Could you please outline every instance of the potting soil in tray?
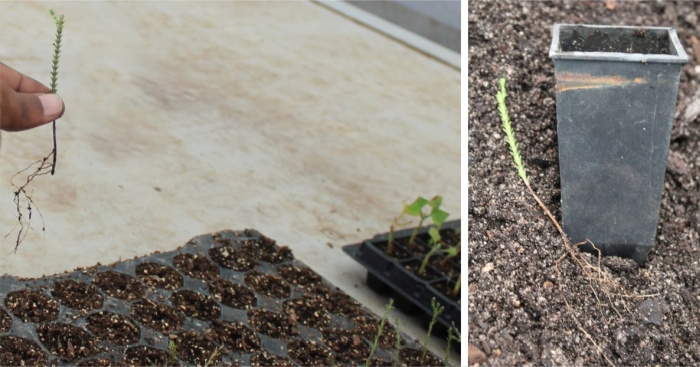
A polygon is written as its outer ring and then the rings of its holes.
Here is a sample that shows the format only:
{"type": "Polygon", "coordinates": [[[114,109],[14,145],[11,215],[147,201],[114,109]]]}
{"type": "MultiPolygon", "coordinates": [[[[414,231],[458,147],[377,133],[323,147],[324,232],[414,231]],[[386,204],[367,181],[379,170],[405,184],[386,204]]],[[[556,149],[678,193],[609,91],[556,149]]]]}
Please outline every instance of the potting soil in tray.
{"type": "MultiPolygon", "coordinates": [[[[439,316],[434,333],[445,336],[447,329],[454,326],[459,329],[461,324],[461,291],[453,292],[461,271],[460,257],[448,258],[443,254],[438,253],[431,256],[423,274],[418,273],[424,258],[430,249],[428,243],[430,239],[427,227],[420,230],[412,246],[407,246],[414,229],[401,230],[394,233],[394,248],[391,255],[386,254],[389,234],[379,235],[362,243],[345,246],[344,251],[368,269],[367,283],[370,288],[380,293],[390,293],[397,299],[396,306],[406,312],[420,315],[423,320],[430,321],[433,315],[431,301],[433,297],[445,309],[439,316]]],[[[461,240],[460,234],[455,231],[461,226],[461,220],[444,223],[440,232],[442,239],[448,247],[458,244],[461,240]]]]}
{"type": "MultiPolygon", "coordinates": [[[[36,279],[19,279],[8,275],[0,278],[0,365],[55,365],[101,366],[116,365],[305,366],[364,365],[377,332],[379,318],[293,257],[292,251],[250,229],[242,232],[227,231],[197,237],[175,251],[155,254],[106,266],[101,265],[64,274],[36,279]]],[[[397,334],[387,321],[371,365],[393,365],[397,334]]],[[[421,346],[407,339],[401,338],[400,360],[407,365],[443,365],[438,358],[429,353],[425,361],[420,361],[421,346]]]]}

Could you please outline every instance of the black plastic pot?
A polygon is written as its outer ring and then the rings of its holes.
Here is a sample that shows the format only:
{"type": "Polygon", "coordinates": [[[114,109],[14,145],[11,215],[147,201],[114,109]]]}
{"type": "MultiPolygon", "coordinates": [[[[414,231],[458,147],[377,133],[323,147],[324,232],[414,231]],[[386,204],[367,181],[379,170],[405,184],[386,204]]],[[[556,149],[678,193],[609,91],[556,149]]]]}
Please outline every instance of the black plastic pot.
{"type": "MultiPolygon", "coordinates": [[[[582,242],[588,239],[605,255],[628,257],[642,264],[654,244],[672,126],[682,64],[689,60],[673,28],[575,25],[556,24],[553,29],[553,38],[549,54],[555,65],[556,93],[563,229],[573,242],[582,242]]],[[[584,249],[594,251],[588,244],[584,249]]]]}
{"type": "MultiPolygon", "coordinates": [[[[430,321],[433,315],[431,301],[434,297],[438,303],[443,306],[444,310],[438,319],[434,332],[439,335],[446,335],[447,330],[454,324],[457,328],[461,328],[461,303],[451,298],[438,288],[443,287],[451,290],[461,272],[461,266],[455,260],[453,264],[458,270],[452,275],[442,273],[428,265],[426,272],[435,276],[432,280],[425,280],[405,267],[422,262],[423,256],[415,255],[399,259],[386,254],[385,249],[388,242],[388,232],[365,241],[359,244],[343,246],[344,251],[367,269],[367,283],[370,288],[379,293],[385,294],[390,293],[396,300],[394,305],[408,313],[418,313],[423,320],[430,321]]],[[[408,240],[414,229],[408,229],[394,232],[394,245],[395,251],[406,251],[405,247],[399,243],[403,240],[408,240]]],[[[426,240],[428,228],[424,228],[419,231],[415,246],[429,247],[426,240]]],[[[461,220],[444,223],[441,232],[453,231],[461,227],[461,220]]]]}

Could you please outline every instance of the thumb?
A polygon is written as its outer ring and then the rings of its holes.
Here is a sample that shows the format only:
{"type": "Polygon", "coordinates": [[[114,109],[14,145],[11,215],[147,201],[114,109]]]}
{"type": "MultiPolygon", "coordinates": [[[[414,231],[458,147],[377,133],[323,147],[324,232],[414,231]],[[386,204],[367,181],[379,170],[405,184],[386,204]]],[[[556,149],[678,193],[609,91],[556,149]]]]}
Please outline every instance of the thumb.
{"type": "Polygon", "coordinates": [[[60,97],[55,94],[40,94],[18,93],[3,83],[0,86],[0,129],[8,131],[20,131],[29,129],[43,125],[56,119],[63,115],[65,107],[60,97]]]}

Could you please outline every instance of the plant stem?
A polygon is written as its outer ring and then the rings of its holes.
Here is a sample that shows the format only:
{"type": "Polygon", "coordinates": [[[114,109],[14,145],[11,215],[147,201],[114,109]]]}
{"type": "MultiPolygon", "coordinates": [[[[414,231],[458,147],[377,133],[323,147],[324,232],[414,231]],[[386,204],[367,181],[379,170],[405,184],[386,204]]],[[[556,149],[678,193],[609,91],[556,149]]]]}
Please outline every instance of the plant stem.
{"type": "Polygon", "coordinates": [[[369,366],[372,358],[377,348],[379,341],[381,335],[387,318],[390,312],[393,308],[393,304],[394,300],[390,299],[385,312],[381,319],[379,327],[373,343],[371,347],[370,353],[366,361],[366,366],[369,366]]]}
{"type": "Polygon", "coordinates": [[[454,254],[448,254],[442,261],[441,259],[440,265],[444,267],[445,266],[447,265],[448,261],[455,257],[460,253],[461,243],[460,241],[458,244],[453,247],[456,249],[456,250],[454,254]]]}
{"type": "Polygon", "coordinates": [[[394,232],[394,223],[391,224],[388,238],[387,249],[386,253],[389,255],[392,255],[394,247],[393,248],[394,232]]]}
{"type": "Polygon", "coordinates": [[[408,246],[410,250],[411,249],[413,248],[413,245],[416,238],[419,230],[422,226],[424,221],[427,217],[427,215],[424,216],[421,212],[421,218],[418,225],[414,230],[409,240],[408,246]]]}
{"type": "MultiPolygon", "coordinates": [[[[54,53],[52,62],[51,83],[51,93],[55,94],[57,91],[57,80],[61,43],[63,26],[64,26],[64,15],[56,16],[53,10],[50,10],[50,13],[53,17],[56,23],[57,31],[54,46],[54,53]]],[[[53,124],[53,143],[54,147],[52,152],[53,156],[53,160],[51,168],[51,175],[54,175],[56,166],[57,156],[56,127],[56,122],[54,119],[53,124]]]]}
{"type": "Polygon", "coordinates": [[[432,332],[433,327],[437,320],[437,317],[444,311],[444,307],[437,302],[435,298],[431,298],[431,306],[433,311],[433,315],[423,344],[423,349],[421,359],[421,363],[424,363],[425,356],[427,355],[427,349],[428,341],[432,332]]]}
{"type": "Polygon", "coordinates": [[[449,362],[451,342],[453,337],[454,337],[452,333],[452,328],[448,328],[448,335],[446,349],[445,362],[445,366],[448,367],[449,367],[449,362]]]}
{"type": "Polygon", "coordinates": [[[460,290],[461,286],[461,274],[460,274],[454,288],[453,289],[452,294],[455,298],[456,297],[460,290]]]}
{"type": "Polygon", "coordinates": [[[392,367],[396,367],[398,365],[399,359],[399,355],[401,343],[401,335],[399,319],[395,317],[395,327],[396,335],[395,352],[392,367]]]}
{"type": "Polygon", "coordinates": [[[434,245],[431,249],[425,256],[418,271],[418,275],[423,275],[427,266],[428,263],[431,256],[440,249],[440,245],[439,243],[434,245]]]}

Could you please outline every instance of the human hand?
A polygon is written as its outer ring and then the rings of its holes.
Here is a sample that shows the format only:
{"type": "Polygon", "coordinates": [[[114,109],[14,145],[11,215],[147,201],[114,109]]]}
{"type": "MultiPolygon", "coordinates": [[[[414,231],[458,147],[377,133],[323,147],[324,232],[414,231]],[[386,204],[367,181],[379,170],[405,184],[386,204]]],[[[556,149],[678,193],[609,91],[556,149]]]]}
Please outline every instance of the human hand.
{"type": "Polygon", "coordinates": [[[31,129],[46,124],[59,118],[64,114],[65,107],[60,97],[55,94],[51,94],[51,89],[37,81],[20,73],[6,65],[0,62],[0,130],[11,131],[19,131],[31,129]]]}

